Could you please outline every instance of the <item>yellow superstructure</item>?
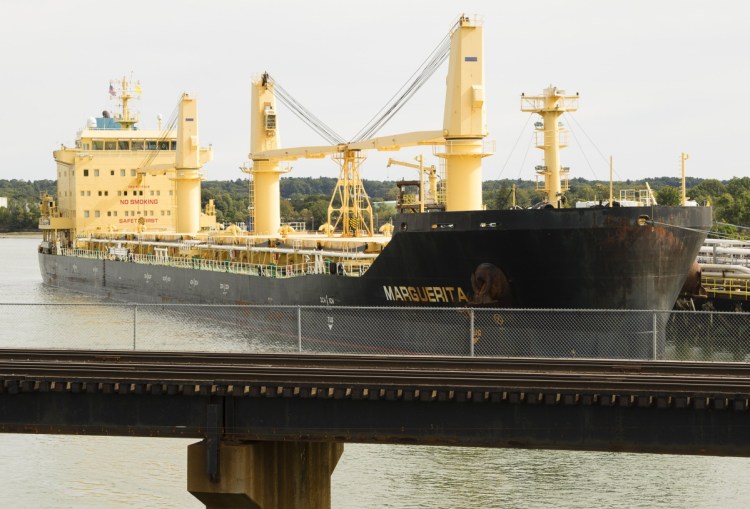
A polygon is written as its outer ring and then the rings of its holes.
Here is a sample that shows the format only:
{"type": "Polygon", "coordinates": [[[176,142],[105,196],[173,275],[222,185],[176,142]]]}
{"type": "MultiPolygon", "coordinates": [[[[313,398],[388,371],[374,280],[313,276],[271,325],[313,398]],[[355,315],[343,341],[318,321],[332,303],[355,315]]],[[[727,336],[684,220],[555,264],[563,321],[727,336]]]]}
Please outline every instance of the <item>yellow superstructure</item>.
{"type": "MultiPolygon", "coordinates": [[[[53,153],[57,166],[57,204],[46,198],[48,213],[39,226],[45,230],[67,230],[76,236],[97,232],[112,232],[163,231],[193,233],[203,226],[215,224],[215,218],[205,217],[201,220],[196,218],[200,208],[200,167],[212,157],[211,149],[197,147],[197,130],[195,112],[195,101],[186,94],[181,103],[181,109],[186,107],[177,131],[170,124],[165,130],[141,130],[136,127],[138,116],[131,116],[127,101],[133,97],[128,79],[117,81],[122,113],[113,116],[105,111],[100,118],[90,118],[85,127],[78,132],[74,147],[62,147],[53,153]],[[189,219],[178,222],[181,217],[177,211],[194,211],[189,219]],[[182,198],[186,206],[178,206],[178,193],[185,194],[182,198]],[[182,141],[178,143],[180,131],[184,132],[182,141]],[[179,148],[186,154],[180,158],[179,148]]],[[[112,85],[110,94],[118,94],[112,85]]]]}

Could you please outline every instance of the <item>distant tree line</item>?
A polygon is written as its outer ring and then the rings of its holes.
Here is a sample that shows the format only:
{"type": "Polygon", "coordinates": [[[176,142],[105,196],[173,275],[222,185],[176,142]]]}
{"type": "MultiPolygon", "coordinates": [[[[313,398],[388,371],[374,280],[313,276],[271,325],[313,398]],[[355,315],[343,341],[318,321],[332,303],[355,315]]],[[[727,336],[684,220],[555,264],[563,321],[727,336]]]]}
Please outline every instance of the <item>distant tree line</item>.
{"type": "Polygon", "coordinates": [[[38,229],[39,213],[39,197],[42,192],[56,195],[56,182],[52,180],[26,181],[22,180],[8,180],[0,179],[0,197],[7,198],[7,207],[0,207],[0,231],[33,231],[38,229]]]}
{"type": "MultiPolygon", "coordinates": [[[[750,177],[737,177],[727,181],[692,178],[686,178],[687,197],[700,203],[714,206],[714,219],[720,224],[750,226],[750,177]]],[[[327,221],[327,209],[337,180],[333,178],[287,177],[280,180],[282,221],[305,221],[309,228],[315,228],[327,221]]],[[[20,180],[0,180],[0,197],[8,197],[8,208],[0,208],[0,231],[36,230],[38,224],[39,214],[38,201],[42,191],[56,196],[56,182],[51,180],[28,181],[20,180]]],[[[225,223],[246,221],[248,216],[249,188],[247,178],[225,181],[206,181],[202,183],[202,202],[204,206],[210,198],[214,200],[218,220],[225,223]]],[[[536,189],[535,181],[505,179],[483,182],[483,201],[489,209],[506,209],[512,206],[514,184],[516,205],[525,208],[541,201],[543,197],[536,189]]],[[[662,177],[642,180],[630,180],[614,182],[614,199],[619,200],[621,190],[643,189],[648,182],[660,205],[678,205],[681,198],[679,178],[662,177]]],[[[396,199],[397,189],[394,181],[363,180],[363,184],[372,203],[378,223],[386,222],[396,213],[395,206],[385,203],[396,199]]],[[[570,189],[565,196],[565,207],[574,207],[576,201],[608,200],[609,194],[609,181],[591,181],[579,178],[570,180],[570,189]]],[[[731,226],[722,226],[723,231],[735,232],[731,226]]]]}

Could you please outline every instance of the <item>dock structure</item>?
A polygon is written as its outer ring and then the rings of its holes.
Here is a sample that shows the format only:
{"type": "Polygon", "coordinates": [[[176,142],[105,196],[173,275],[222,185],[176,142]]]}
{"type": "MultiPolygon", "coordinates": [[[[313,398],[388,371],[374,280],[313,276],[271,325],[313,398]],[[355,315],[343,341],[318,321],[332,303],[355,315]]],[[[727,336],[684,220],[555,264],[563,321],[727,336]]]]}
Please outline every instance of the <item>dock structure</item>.
{"type": "Polygon", "coordinates": [[[203,354],[174,352],[144,353],[114,351],[54,351],[2,350],[0,358],[0,432],[171,437],[196,438],[202,440],[188,447],[188,489],[208,507],[321,508],[330,507],[330,478],[346,442],[430,444],[468,446],[563,449],[738,456],[750,456],[750,365],[735,363],[697,363],[645,361],[420,357],[271,354],[203,354]]]}

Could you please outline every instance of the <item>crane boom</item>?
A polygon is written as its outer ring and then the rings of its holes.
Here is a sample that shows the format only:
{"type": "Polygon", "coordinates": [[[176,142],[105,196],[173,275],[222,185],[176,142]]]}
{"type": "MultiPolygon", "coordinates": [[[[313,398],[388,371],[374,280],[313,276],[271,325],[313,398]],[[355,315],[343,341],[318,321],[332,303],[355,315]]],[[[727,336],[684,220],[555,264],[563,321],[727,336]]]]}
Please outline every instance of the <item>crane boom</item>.
{"type": "Polygon", "coordinates": [[[338,153],[343,153],[347,151],[373,150],[388,151],[394,151],[407,147],[427,145],[442,145],[445,141],[443,137],[443,131],[435,130],[431,131],[418,131],[379,137],[352,143],[327,146],[308,146],[268,150],[250,154],[252,160],[294,160],[302,158],[320,158],[338,153]]]}

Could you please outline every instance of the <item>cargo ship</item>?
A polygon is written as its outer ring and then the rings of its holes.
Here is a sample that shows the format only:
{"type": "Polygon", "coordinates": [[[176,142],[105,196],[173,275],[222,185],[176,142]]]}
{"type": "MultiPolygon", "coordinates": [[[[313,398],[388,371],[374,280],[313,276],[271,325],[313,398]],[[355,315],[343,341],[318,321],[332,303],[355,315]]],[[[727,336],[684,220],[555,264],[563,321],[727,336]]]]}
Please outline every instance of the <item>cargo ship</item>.
{"type": "Polygon", "coordinates": [[[537,167],[538,189],[544,196],[543,206],[526,210],[483,210],[481,162],[494,151],[486,139],[483,29],[481,21],[461,15],[447,38],[442,55],[449,60],[443,129],[330,143],[325,146],[281,148],[275,103],[282,89],[267,73],[252,81],[250,164],[247,168],[251,205],[249,226],[217,224],[213,202],[200,209],[201,167],[212,157],[212,149],[199,146],[196,98],[184,93],[174,116],[156,130],[140,130],[127,102],[140,92],[140,85],[127,78],[110,83],[110,93],[120,99],[121,112],[90,119],[71,146],[56,150],[58,194],[41,198],[39,263],[44,284],[130,302],[340,306],[550,308],[671,310],[712,221],[710,209],[705,207],[619,207],[611,202],[587,208],[566,208],[567,170],[560,162],[560,149],[565,146],[565,132],[558,119],[564,112],[576,110],[579,97],[550,86],[539,95],[521,96],[521,109],[539,114],[537,146],[544,151],[544,164],[537,167]],[[419,169],[418,192],[410,210],[377,229],[359,174],[366,150],[392,150],[418,146],[430,147],[441,167],[407,164],[419,169]],[[316,231],[306,231],[304,225],[281,223],[279,181],[289,160],[330,156],[339,163],[341,171],[328,211],[328,222],[316,231]]]}

